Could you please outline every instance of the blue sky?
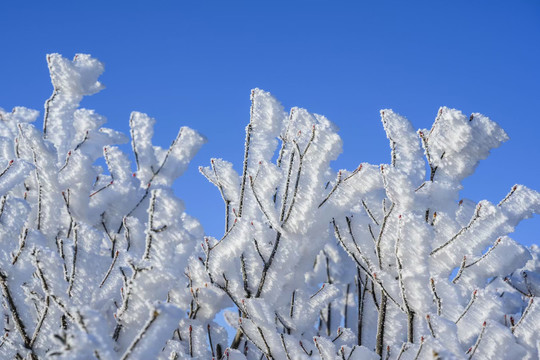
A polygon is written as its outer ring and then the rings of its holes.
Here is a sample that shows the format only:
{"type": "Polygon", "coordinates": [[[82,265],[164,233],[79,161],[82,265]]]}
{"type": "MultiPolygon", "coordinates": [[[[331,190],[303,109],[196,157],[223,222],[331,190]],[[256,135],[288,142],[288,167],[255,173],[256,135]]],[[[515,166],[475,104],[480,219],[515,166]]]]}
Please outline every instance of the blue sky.
{"type": "MultiPolygon", "coordinates": [[[[443,105],[459,109],[466,113],[481,112],[498,122],[510,134],[511,140],[495,151],[465,183],[464,197],[499,201],[516,182],[540,190],[539,140],[540,126],[540,1],[329,1],[309,0],[287,1],[202,1],[3,1],[0,5],[0,107],[7,109],[20,105],[42,110],[44,102],[52,92],[44,55],[56,51],[70,58],[77,52],[90,53],[105,63],[106,71],[101,79],[108,89],[83,101],[83,107],[92,108],[109,119],[108,126],[127,132],[129,113],[133,110],[145,112],[157,119],[155,143],[168,147],[181,125],[190,126],[206,136],[209,142],[196,157],[187,173],[177,182],[175,191],[185,202],[189,213],[200,219],[208,234],[220,237],[223,226],[223,208],[219,194],[197,171],[198,165],[208,165],[210,157],[220,157],[234,162],[238,169],[242,160],[244,128],[249,119],[249,93],[251,88],[260,87],[274,94],[286,107],[299,106],[326,116],[339,126],[345,151],[333,167],[353,169],[361,162],[381,163],[389,161],[389,147],[379,119],[379,108],[391,108],[408,118],[416,128],[430,127],[439,107],[443,105]]],[[[538,217],[521,225],[514,238],[527,244],[540,243],[540,221],[538,217]]]]}

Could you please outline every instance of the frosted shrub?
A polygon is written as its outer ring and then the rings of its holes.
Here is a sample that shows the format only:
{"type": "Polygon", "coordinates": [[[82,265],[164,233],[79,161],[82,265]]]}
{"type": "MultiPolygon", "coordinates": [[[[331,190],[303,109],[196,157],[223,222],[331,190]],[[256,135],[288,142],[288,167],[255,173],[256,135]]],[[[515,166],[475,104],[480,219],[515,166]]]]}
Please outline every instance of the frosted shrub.
{"type": "Polygon", "coordinates": [[[498,205],[483,201],[478,204],[458,197],[462,180],[472,173],[480,160],[507,138],[503,130],[480,113],[467,117],[453,109],[441,108],[431,129],[415,132],[408,121],[390,110],[381,111],[381,118],[391,145],[391,164],[373,165],[363,163],[353,171],[332,171],[328,164],[340,153],[341,144],[334,127],[326,118],[294,107],[287,116],[270,94],[257,89],[252,92],[251,120],[246,129],[245,156],[242,175],[235,173],[230,163],[217,158],[200,171],[218,188],[225,203],[227,225],[222,239],[207,238],[204,246],[205,260],[198,266],[200,275],[206,273],[211,284],[225,293],[239,313],[229,313],[227,319],[237,332],[231,347],[238,349],[248,358],[301,359],[438,358],[537,358],[540,310],[533,300],[538,293],[538,247],[528,250],[507,236],[521,220],[540,212],[540,194],[517,184],[498,205]]]}
{"type": "Polygon", "coordinates": [[[174,196],[171,186],[205,140],[190,128],[182,128],[169,150],[154,146],[151,142],[154,120],[142,113],[131,113],[131,141],[136,161],[134,174],[128,156],[113,145],[127,142],[129,138],[113,130],[101,127],[106,120],[92,111],[77,108],[82,97],[98,92],[103,86],[96,80],[103,70],[101,63],[87,55],[78,55],[71,61],[54,54],[47,56],[54,92],[45,105],[43,133],[31,125],[39,112],[17,107],[10,113],[0,111],[0,163],[6,165],[0,176],[1,216],[0,286],[3,294],[3,334],[0,350],[0,358],[45,358],[76,359],[155,358],[172,335],[190,302],[184,268],[197,240],[203,236],[200,224],[183,212],[183,204],[174,196]],[[107,166],[106,171],[95,163],[102,156],[107,166]]]}
{"type": "MultiPolygon", "coordinates": [[[[521,220],[540,212],[540,194],[520,185],[514,186],[503,200],[496,205],[486,201],[475,204],[469,200],[457,198],[462,180],[473,172],[478,162],[489,154],[489,150],[507,139],[506,133],[493,122],[478,113],[467,117],[453,109],[441,108],[431,129],[414,132],[408,121],[389,110],[381,111],[382,121],[390,141],[392,163],[376,166],[365,164],[357,179],[357,190],[350,190],[340,184],[340,178],[333,182],[336,193],[357,199],[356,208],[352,208],[348,217],[331,219],[336,238],[360,269],[358,278],[365,280],[359,285],[361,316],[357,328],[378,329],[370,332],[363,332],[358,341],[375,347],[377,353],[385,357],[393,354],[402,359],[440,357],[510,358],[536,358],[538,337],[534,335],[540,314],[532,299],[539,293],[528,274],[538,261],[528,250],[507,236],[521,220]],[[424,157],[429,169],[426,177],[424,157]],[[372,296],[364,296],[370,289],[372,296]]],[[[341,202],[336,196],[334,201],[337,208],[341,202]]]]}
{"type": "Polygon", "coordinates": [[[3,333],[0,343],[0,357],[26,359],[329,359],[537,358],[540,348],[540,307],[535,299],[540,293],[540,251],[537,246],[527,249],[507,236],[521,220],[540,212],[540,194],[517,184],[499,204],[459,199],[462,180],[473,173],[477,163],[508,138],[502,129],[480,113],[467,117],[453,109],[441,108],[431,129],[415,132],[407,120],[388,109],[380,113],[391,147],[391,163],[380,165],[360,164],[355,170],[334,172],[329,165],[341,153],[341,141],[333,124],[325,118],[295,107],[287,113],[270,94],[256,88],[251,94],[252,101],[241,174],[223,159],[214,159],[199,171],[216,186],[224,201],[225,227],[222,238],[205,237],[199,223],[188,215],[170,187],[205,140],[193,130],[183,127],[168,150],[152,145],[153,118],[133,112],[130,121],[134,165],[116,145],[130,141],[121,133],[102,127],[106,120],[91,110],[77,108],[83,96],[102,90],[97,79],[104,67],[89,55],[77,55],[72,62],[55,54],[47,56],[54,92],[45,105],[43,132],[31,125],[39,113],[19,106],[10,113],[0,110],[0,222],[0,285],[3,296],[3,333]]]}

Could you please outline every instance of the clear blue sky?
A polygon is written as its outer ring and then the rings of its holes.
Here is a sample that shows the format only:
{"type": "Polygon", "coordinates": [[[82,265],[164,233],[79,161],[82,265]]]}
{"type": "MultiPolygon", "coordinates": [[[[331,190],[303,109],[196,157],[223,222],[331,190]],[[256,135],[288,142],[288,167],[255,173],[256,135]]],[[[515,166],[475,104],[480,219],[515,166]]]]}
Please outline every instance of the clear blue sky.
{"type": "MultiPolygon", "coordinates": [[[[379,119],[378,109],[391,108],[409,118],[416,128],[430,127],[440,105],[461,109],[464,113],[481,112],[498,122],[512,138],[483,162],[474,176],[466,181],[463,195],[474,200],[500,201],[515,182],[540,190],[540,111],[540,1],[320,1],[316,0],[282,1],[4,1],[0,3],[0,106],[7,110],[19,105],[42,110],[44,102],[52,92],[45,60],[45,53],[57,52],[71,58],[76,52],[89,53],[105,63],[106,71],[101,79],[108,89],[83,101],[83,107],[92,108],[109,119],[108,126],[127,132],[129,113],[133,110],[144,111],[157,119],[155,143],[168,147],[180,126],[187,125],[203,133],[210,140],[194,160],[189,170],[177,183],[175,191],[186,203],[188,212],[200,219],[208,234],[220,237],[223,226],[223,208],[219,194],[197,171],[198,165],[208,165],[210,157],[221,157],[240,165],[243,152],[244,128],[249,119],[249,90],[256,86],[271,92],[287,107],[300,106],[325,115],[338,125],[344,142],[344,153],[334,167],[351,169],[364,161],[380,163],[389,161],[389,147],[379,119]]],[[[523,223],[515,238],[527,244],[540,243],[540,218],[523,223]]]]}

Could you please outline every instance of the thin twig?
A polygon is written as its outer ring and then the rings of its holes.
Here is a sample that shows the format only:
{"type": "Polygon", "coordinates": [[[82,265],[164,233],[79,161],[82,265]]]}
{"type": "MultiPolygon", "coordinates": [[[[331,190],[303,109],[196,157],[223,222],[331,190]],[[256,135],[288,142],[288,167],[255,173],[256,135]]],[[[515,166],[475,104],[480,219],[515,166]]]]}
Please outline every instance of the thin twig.
{"type": "Polygon", "coordinates": [[[157,195],[157,191],[153,190],[151,195],[150,206],[148,213],[148,227],[146,233],[146,240],[145,251],[143,255],[143,259],[149,259],[152,244],[154,229],[154,224],[153,224],[157,195]]]}
{"type": "Polygon", "coordinates": [[[271,350],[267,341],[261,328],[259,327],[257,327],[257,329],[264,343],[266,350],[266,357],[271,360],[272,359],[274,359],[273,354],[272,356],[271,350]]]}
{"type": "Polygon", "coordinates": [[[302,349],[307,355],[311,357],[311,356],[313,352],[313,350],[309,350],[311,351],[308,353],[302,342],[303,341],[299,341],[299,344],[302,349]]]}
{"type": "Polygon", "coordinates": [[[89,197],[92,197],[96,195],[109,187],[113,185],[114,181],[110,181],[109,183],[97,190],[90,194],[89,197]]]}
{"type": "Polygon", "coordinates": [[[424,341],[424,337],[422,336],[420,341],[420,345],[416,355],[414,359],[414,360],[418,360],[420,356],[421,352],[423,348],[424,341]]]}
{"type": "Polygon", "coordinates": [[[16,254],[13,257],[12,261],[12,265],[14,265],[17,261],[22,253],[22,252],[25,247],[29,229],[26,226],[21,234],[20,233],[19,240],[19,247],[16,254]]]}
{"type": "Polygon", "coordinates": [[[270,268],[275,258],[280,242],[281,237],[281,233],[279,231],[276,235],[276,239],[275,239],[271,254],[266,263],[264,264],[262,272],[261,277],[255,297],[258,298],[261,296],[267,275],[268,271],[270,268]]]}
{"type": "Polygon", "coordinates": [[[211,350],[212,356],[214,359],[215,355],[212,339],[211,332],[211,327],[209,323],[207,326],[207,333],[209,341],[209,343],[211,350]]]}
{"type": "Polygon", "coordinates": [[[251,292],[249,288],[248,278],[246,268],[246,264],[244,254],[242,253],[240,257],[241,265],[241,269],[243,281],[243,284],[244,290],[246,294],[246,298],[250,298],[251,296],[251,292]]]}
{"type": "Polygon", "coordinates": [[[512,332],[513,334],[515,330],[520,324],[521,324],[526,316],[529,312],[533,304],[534,299],[535,298],[531,297],[526,308],[525,309],[522,314],[519,321],[511,328],[512,332]]]}
{"type": "Polygon", "coordinates": [[[455,234],[452,238],[443,244],[439,246],[432,251],[431,251],[430,255],[433,255],[444,248],[449,245],[453,242],[461,235],[465,232],[470,229],[475,222],[480,216],[480,210],[482,206],[483,205],[479,204],[478,205],[474,214],[469,223],[455,234]]]}
{"type": "Polygon", "coordinates": [[[436,336],[431,322],[431,318],[429,314],[427,314],[426,317],[426,321],[432,337],[435,338],[436,338],[436,336]]]}
{"type": "Polygon", "coordinates": [[[112,270],[113,269],[119,254],[119,251],[117,250],[111,264],[106,273],[104,277],[99,286],[100,289],[104,284],[108,278],[112,270]]]}
{"type": "Polygon", "coordinates": [[[0,173],[0,177],[4,176],[11,167],[13,165],[14,161],[12,160],[11,159],[8,163],[7,167],[0,173]]]}
{"type": "Polygon", "coordinates": [[[244,199],[244,195],[247,177],[247,173],[249,154],[249,150],[251,138],[251,134],[253,129],[252,123],[253,119],[255,102],[255,93],[252,89],[251,96],[250,121],[246,128],[245,149],[244,156],[243,169],[241,183],[239,204],[238,217],[242,216],[243,207],[244,199]]]}
{"type": "MultiPolygon", "coordinates": [[[[332,219],[333,224],[336,237],[341,244],[344,249],[353,259],[356,263],[369,277],[372,282],[377,283],[381,288],[385,295],[402,311],[406,314],[406,311],[388,292],[384,287],[381,281],[377,278],[375,273],[369,270],[363,265],[352,251],[348,247],[344,242],[339,232],[339,229],[334,219],[332,219]]],[[[371,270],[372,266],[368,259],[364,256],[362,252],[358,252],[362,258],[364,262],[367,262],[367,265],[371,270]]]]}
{"type": "MultiPolygon", "coordinates": [[[[64,202],[66,206],[66,210],[70,219],[70,222],[66,236],[67,239],[71,236],[71,232],[73,228],[74,221],[73,216],[71,212],[70,201],[70,195],[71,193],[69,187],[67,190],[67,194],[66,196],[66,192],[62,192],[62,196],[64,200],[64,202]]],[[[61,251],[63,254],[63,249],[62,247],[61,251]]],[[[61,254],[62,258],[64,256],[61,254]]]]}
{"type": "Polygon", "coordinates": [[[518,188],[518,185],[514,185],[509,193],[501,200],[497,206],[499,207],[511,197],[515,192],[518,188]]]}
{"type": "Polygon", "coordinates": [[[30,345],[31,340],[26,333],[26,329],[20,317],[16,306],[8,286],[7,281],[8,279],[6,274],[0,268],[0,286],[2,289],[3,294],[14,321],[15,327],[19,333],[24,344],[25,348],[30,349],[31,355],[32,360],[37,360],[37,357],[34,353],[31,344],[30,345]]]}
{"type": "Polygon", "coordinates": [[[399,228],[395,246],[395,254],[398,270],[398,278],[403,301],[405,308],[407,312],[407,341],[413,344],[414,340],[414,312],[410,306],[406,294],[405,289],[405,285],[403,281],[403,266],[399,254],[399,246],[401,235],[401,214],[399,217],[399,228]]]}
{"type": "Polygon", "coordinates": [[[396,360],[400,360],[403,353],[407,350],[408,350],[409,346],[410,346],[409,343],[405,342],[402,345],[401,349],[396,360]]]}
{"type": "Polygon", "coordinates": [[[78,229],[79,228],[75,227],[74,232],[74,241],[73,252],[72,265],[71,272],[69,280],[69,284],[67,292],[69,297],[71,297],[71,293],[75,278],[76,266],[77,257],[78,249],[78,229]]]}
{"type": "Polygon", "coordinates": [[[377,238],[376,245],[376,250],[379,264],[379,268],[382,269],[382,255],[381,251],[380,246],[386,226],[388,220],[395,206],[395,202],[394,204],[393,202],[389,210],[385,215],[383,219],[383,220],[379,234],[377,238]]]}
{"type": "MultiPolygon", "coordinates": [[[[43,123],[43,138],[46,139],[47,137],[48,123],[50,112],[50,107],[52,102],[53,102],[60,91],[60,89],[57,85],[55,81],[52,81],[53,87],[53,92],[51,96],[45,103],[45,111],[43,123]]],[[[47,62],[49,70],[51,77],[53,76],[54,72],[52,68],[51,56],[49,54],[47,57],[47,62]]]]}
{"type": "Polygon", "coordinates": [[[381,301],[379,309],[377,325],[376,342],[376,354],[382,357],[384,339],[385,327],[386,312],[387,306],[387,297],[382,290],[381,293],[381,301]]]}
{"type": "Polygon", "coordinates": [[[137,149],[134,130],[135,129],[134,122],[134,117],[135,113],[133,112],[132,111],[129,121],[130,128],[131,142],[133,152],[135,157],[136,167],[137,171],[141,170],[140,169],[139,156],[137,149]]]}
{"type": "Polygon", "coordinates": [[[269,214],[263,205],[256,191],[254,183],[254,180],[252,176],[249,176],[250,186],[251,189],[255,199],[261,211],[267,219],[270,224],[272,228],[276,229],[276,230],[277,232],[279,228],[275,225],[277,224],[273,224],[272,218],[269,215],[269,214]]]}
{"type": "Polygon", "coordinates": [[[285,342],[284,335],[285,334],[280,334],[280,337],[283,348],[287,357],[287,360],[292,360],[290,356],[285,342]]]}
{"type": "Polygon", "coordinates": [[[294,162],[294,157],[295,153],[296,152],[292,151],[290,157],[289,164],[286,181],[285,183],[285,187],[282,198],[282,203],[280,215],[280,222],[283,223],[287,202],[289,190],[290,183],[292,174],[292,170],[294,162]]]}
{"type": "Polygon", "coordinates": [[[126,360],[131,354],[134,349],[141,340],[143,338],[150,327],[154,322],[156,320],[160,313],[156,310],[154,310],[150,319],[149,320],[142,329],[134,340],[126,350],[122,357],[121,356],[121,360],[126,360]]]}
{"type": "Polygon", "coordinates": [[[3,195],[1,199],[0,208],[0,220],[2,216],[5,208],[5,205],[7,201],[7,195],[3,195]]]}
{"type": "Polygon", "coordinates": [[[297,175],[292,197],[291,204],[289,207],[286,217],[283,221],[282,226],[287,222],[291,214],[294,207],[297,196],[300,180],[301,174],[302,172],[303,160],[313,141],[315,137],[315,124],[312,128],[312,134],[303,152],[301,152],[298,144],[295,140],[293,142],[299,155],[299,161],[297,175]]]}
{"type": "Polygon", "coordinates": [[[337,180],[335,184],[329,193],[318,206],[319,209],[332,195],[337,189],[340,184],[341,184],[342,180],[342,173],[340,170],[338,173],[337,180]]]}
{"type": "Polygon", "coordinates": [[[231,201],[230,200],[226,198],[224,189],[217,172],[217,168],[216,168],[214,159],[211,159],[211,166],[213,170],[216,181],[216,185],[218,188],[221,196],[224,202],[226,207],[225,222],[225,231],[226,233],[229,229],[230,206],[231,201]]]}
{"type": "Polygon", "coordinates": [[[35,251],[34,250],[33,254],[35,258],[35,263],[37,275],[40,280],[43,290],[45,294],[45,303],[44,308],[40,316],[32,337],[30,341],[30,347],[32,347],[36,340],[39,334],[49,309],[50,301],[49,288],[45,278],[42,270],[39,265],[39,260],[35,251]]]}
{"type": "Polygon", "coordinates": [[[477,290],[474,290],[471,299],[467,305],[462,313],[455,322],[457,324],[469,310],[475,301],[477,296],[477,290]]]}
{"type": "Polygon", "coordinates": [[[468,360],[472,359],[472,358],[476,351],[483,337],[486,327],[486,321],[484,321],[482,327],[482,329],[472,349],[469,349],[470,353],[468,360]]]}
{"type": "Polygon", "coordinates": [[[441,316],[442,306],[442,301],[438,294],[437,293],[435,285],[435,282],[433,278],[430,278],[430,282],[432,293],[433,291],[434,298],[434,302],[436,302],[437,306],[437,315],[441,316]]]}
{"type": "MultiPolygon", "coordinates": [[[[146,199],[149,194],[152,183],[159,174],[164,167],[173,149],[180,140],[182,133],[182,128],[176,137],[167,151],[163,160],[157,170],[153,174],[147,184],[145,192],[137,203],[124,217],[129,217],[142,203],[146,199]]],[[[119,234],[122,229],[124,222],[122,221],[116,233],[119,234]]]]}
{"type": "Polygon", "coordinates": [[[346,290],[344,306],[344,327],[347,328],[348,328],[348,303],[350,287],[350,283],[347,283],[346,290]]]}
{"type": "Polygon", "coordinates": [[[378,221],[377,221],[368,207],[365,201],[362,198],[361,202],[366,212],[373,222],[378,226],[380,226],[379,225],[378,221]]]}
{"type": "Polygon", "coordinates": [[[501,242],[501,238],[498,238],[490,249],[485,253],[472,262],[468,264],[466,264],[466,257],[464,256],[460,267],[455,277],[452,281],[454,283],[458,282],[457,281],[461,276],[464,270],[476,264],[487,257],[501,242]]]}

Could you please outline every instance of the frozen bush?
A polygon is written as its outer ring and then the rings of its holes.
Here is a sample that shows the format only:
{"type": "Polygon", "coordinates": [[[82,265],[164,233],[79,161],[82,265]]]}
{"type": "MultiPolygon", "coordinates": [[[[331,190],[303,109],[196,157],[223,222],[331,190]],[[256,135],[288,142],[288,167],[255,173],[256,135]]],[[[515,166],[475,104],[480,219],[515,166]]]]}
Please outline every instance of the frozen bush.
{"type": "Polygon", "coordinates": [[[20,107],[0,113],[0,219],[0,286],[3,296],[3,333],[0,343],[1,358],[48,359],[333,359],[537,358],[540,350],[540,308],[536,299],[540,292],[540,251],[536,245],[528,249],[508,237],[520,221],[540,212],[540,194],[518,184],[497,204],[459,199],[462,182],[492,150],[508,139],[504,131],[481,113],[467,117],[455,109],[440,108],[432,128],[415,131],[408,120],[388,109],[380,113],[391,147],[391,164],[377,165],[362,163],[355,169],[335,171],[329,165],[341,153],[341,140],[334,125],[324,117],[295,107],[287,113],[269,93],[254,88],[241,174],[227,161],[216,158],[199,171],[216,186],[224,201],[225,227],[222,238],[205,236],[199,223],[188,215],[171,189],[205,139],[190,128],[182,128],[168,150],[152,144],[154,119],[137,111],[130,115],[132,162],[117,146],[130,140],[122,134],[102,126],[106,119],[91,110],[78,108],[82,98],[103,89],[97,78],[104,71],[101,62],[80,53],[71,61],[54,54],[47,56],[54,92],[45,105],[42,132],[33,125],[39,112],[20,107]]]}

